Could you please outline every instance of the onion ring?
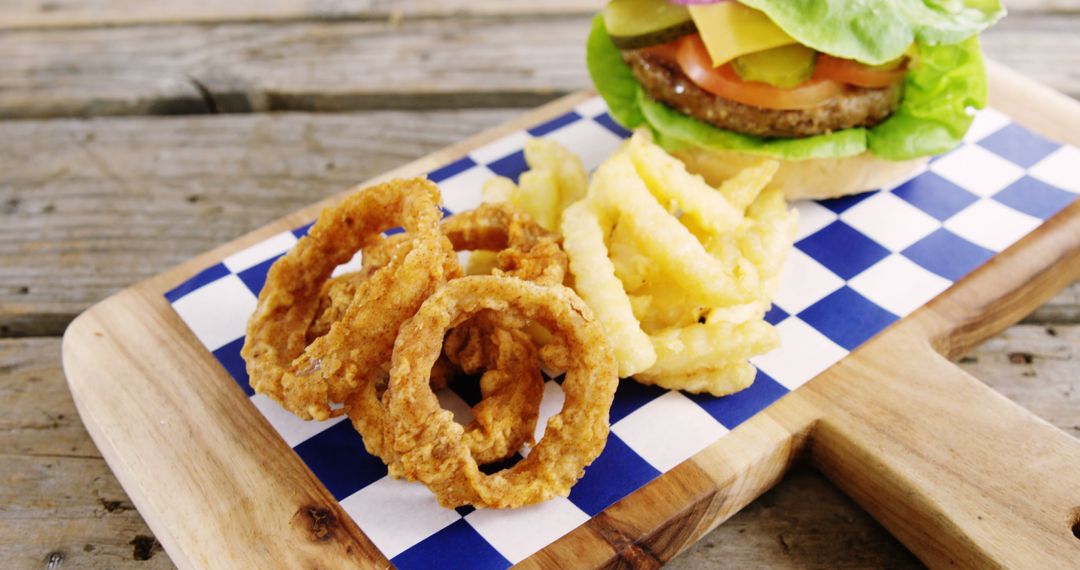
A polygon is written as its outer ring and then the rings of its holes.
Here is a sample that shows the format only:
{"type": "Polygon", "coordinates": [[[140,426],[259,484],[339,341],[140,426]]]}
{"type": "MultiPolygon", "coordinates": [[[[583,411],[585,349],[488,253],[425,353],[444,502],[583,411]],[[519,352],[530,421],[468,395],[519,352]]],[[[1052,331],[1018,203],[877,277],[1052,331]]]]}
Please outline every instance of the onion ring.
{"type": "MultiPolygon", "coordinates": [[[[518,209],[507,203],[482,203],[477,208],[447,217],[439,227],[453,245],[454,251],[474,251],[479,250],[496,252],[496,274],[505,274],[542,284],[562,284],[567,274],[568,258],[562,249],[559,235],[544,228],[518,209]]],[[[363,250],[363,268],[360,273],[370,273],[388,261],[394,249],[411,239],[409,233],[400,233],[381,240],[363,250]]]]}
{"type": "MultiPolygon", "coordinates": [[[[484,312],[477,315],[468,325],[456,328],[447,336],[444,357],[468,374],[475,374],[483,370],[480,380],[481,401],[471,408],[475,418],[465,429],[463,440],[478,464],[487,464],[510,458],[527,443],[532,443],[544,389],[544,379],[539,369],[537,351],[527,334],[519,329],[520,324],[504,315],[484,312]],[[465,345],[459,350],[450,350],[454,343],[463,341],[465,345]]],[[[440,358],[436,363],[433,374],[438,374],[440,358]]]]}
{"type": "Polygon", "coordinates": [[[245,360],[252,387],[303,419],[325,419],[343,413],[330,407],[332,402],[341,402],[360,387],[374,378],[371,372],[385,362],[400,324],[413,315],[418,307],[438,286],[461,273],[449,242],[438,229],[441,216],[439,188],[425,179],[395,180],[357,192],[334,207],[325,209],[307,235],[271,267],[255,312],[248,323],[247,336],[241,354],[245,360]],[[413,238],[396,250],[392,260],[361,283],[354,298],[338,321],[323,335],[308,343],[307,332],[319,307],[319,293],[335,268],[351,259],[358,249],[375,244],[383,231],[403,225],[413,238]]]}
{"type": "Polygon", "coordinates": [[[566,496],[589,464],[602,452],[608,433],[608,415],[618,380],[617,364],[601,327],[583,301],[570,289],[560,285],[545,286],[505,276],[468,276],[447,282],[423,303],[416,315],[404,324],[395,342],[389,384],[383,398],[387,409],[386,437],[393,450],[393,470],[406,478],[419,480],[430,488],[444,507],[454,507],[466,504],[495,508],[516,507],[540,502],[556,496],[566,496]],[[531,320],[562,337],[572,357],[562,385],[565,396],[564,408],[548,421],[544,435],[527,457],[508,469],[489,475],[483,475],[463,438],[464,428],[454,421],[451,412],[442,409],[429,384],[429,372],[442,351],[444,333],[485,310],[531,320]]]}
{"type": "MultiPolygon", "coordinates": [[[[527,336],[513,332],[501,334],[493,324],[499,318],[487,317],[464,326],[480,328],[468,334],[499,338],[484,343],[486,349],[479,352],[481,358],[466,369],[470,373],[486,370],[480,381],[483,398],[473,409],[475,420],[466,429],[467,443],[477,461],[485,464],[509,458],[532,438],[543,392],[543,379],[536,364],[535,349],[527,336]]],[[[474,210],[446,218],[439,227],[456,250],[497,250],[497,271],[546,284],[561,283],[567,273],[568,259],[559,244],[557,234],[548,231],[508,204],[484,204],[474,210]]],[[[371,453],[387,460],[387,451],[383,439],[386,416],[378,383],[370,383],[346,397],[344,409],[371,453]]],[[[364,272],[378,272],[378,264],[395,256],[394,252],[410,243],[412,236],[408,232],[389,237],[364,250],[364,267],[354,280],[362,281],[364,272]]],[[[354,283],[344,280],[339,285],[343,297],[354,283]]],[[[433,386],[444,382],[445,368],[444,362],[433,386]]],[[[451,362],[458,362],[452,348],[447,354],[451,362]]]]}

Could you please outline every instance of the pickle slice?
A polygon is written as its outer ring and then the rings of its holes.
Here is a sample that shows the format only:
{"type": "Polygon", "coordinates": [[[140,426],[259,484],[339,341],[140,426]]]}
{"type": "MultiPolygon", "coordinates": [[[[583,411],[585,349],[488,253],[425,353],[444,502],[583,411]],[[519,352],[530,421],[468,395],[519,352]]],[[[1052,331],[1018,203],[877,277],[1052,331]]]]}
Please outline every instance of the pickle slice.
{"type": "Polygon", "coordinates": [[[696,28],[687,7],[671,4],[665,0],[612,0],[605,8],[603,14],[606,29],[614,45],[621,49],[636,49],[669,42],[693,32],[696,28]]]}
{"type": "Polygon", "coordinates": [[[793,44],[749,54],[737,58],[732,61],[733,67],[738,76],[745,81],[761,82],[781,88],[792,88],[806,81],[812,76],[815,66],[816,52],[810,48],[797,44],[793,44]]]}

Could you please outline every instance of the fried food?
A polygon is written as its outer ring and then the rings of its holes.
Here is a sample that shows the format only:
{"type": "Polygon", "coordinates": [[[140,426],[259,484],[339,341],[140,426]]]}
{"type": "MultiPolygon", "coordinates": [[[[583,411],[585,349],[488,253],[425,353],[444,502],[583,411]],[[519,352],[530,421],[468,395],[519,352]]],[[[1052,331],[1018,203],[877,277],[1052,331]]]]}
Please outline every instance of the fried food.
{"type": "Polygon", "coordinates": [[[602,329],[584,302],[570,289],[560,285],[546,286],[507,276],[470,276],[449,281],[424,302],[417,314],[402,327],[395,345],[389,383],[384,399],[389,412],[386,434],[394,455],[395,470],[406,478],[419,480],[429,487],[443,506],[452,507],[468,504],[493,508],[515,507],[532,504],[557,496],[565,496],[604,447],[608,432],[608,413],[618,383],[617,366],[602,329]],[[483,474],[465,442],[464,428],[455,422],[451,413],[442,409],[429,384],[430,371],[442,351],[443,337],[449,329],[485,312],[522,325],[531,319],[561,337],[571,356],[562,386],[566,397],[563,409],[549,420],[542,438],[526,457],[510,468],[490,475],[483,474]]]}
{"type": "MultiPolygon", "coordinates": [[[[526,444],[532,444],[544,388],[544,379],[540,371],[537,350],[526,332],[515,328],[516,324],[493,312],[481,312],[467,325],[452,329],[445,340],[444,355],[446,360],[461,368],[468,375],[483,371],[480,381],[481,401],[471,409],[475,418],[465,429],[463,440],[478,464],[486,464],[510,458],[526,444]]],[[[439,364],[436,360],[435,374],[439,364]]]]}
{"type": "MultiPolygon", "coordinates": [[[[494,177],[485,183],[482,196],[485,203],[509,203],[521,209],[544,228],[553,231],[558,231],[562,211],[572,203],[584,198],[588,185],[588,178],[580,158],[553,140],[538,138],[527,140],[524,149],[525,159],[530,168],[520,175],[518,186],[506,177],[494,177]]],[[[484,260],[482,255],[477,262],[484,260]]]]}
{"type": "Polygon", "coordinates": [[[581,201],[568,208],[563,215],[564,247],[570,259],[570,269],[575,277],[576,289],[595,311],[602,323],[618,359],[620,376],[627,377],[650,366],[655,360],[656,354],[648,335],[640,329],[629,298],[626,294],[609,257],[604,242],[604,235],[612,223],[606,213],[590,201],[581,201]]]}
{"type": "Polygon", "coordinates": [[[475,209],[449,217],[442,223],[443,230],[457,251],[468,250],[482,250],[496,252],[494,268],[496,274],[505,274],[546,285],[562,284],[567,271],[568,259],[561,246],[559,235],[546,229],[518,209],[509,204],[482,204],[475,209]]]}
{"type": "Polygon", "coordinates": [[[795,211],[789,211],[780,192],[766,188],[778,165],[767,159],[744,169],[718,187],[709,186],[701,177],[689,173],[683,164],[652,143],[644,133],[637,133],[620,151],[602,164],[594,175],[585,199],[564,210],[561,225],[575,287],[602,323],[618,358],[620,375],[667,388],[724,396],[749,386],[756,372],[746,359],[773,349],[778,343],[777,333],[763,318],[770,305],[784,258],[793,241],[797,220],[795,211]]]}
{"type": "Polygon", "coordinates": [[[394,181],[358,192],[323,213],[308,235],[272,266],[242,349],[253,387],[305,420],[347,415],[369,451],[385,462],[391,475],[427,484],[443,506],[518,507],[565,495],[602,451],[609,431],[608,416],[620,375],[668,388],[725,395],[750,385],[756,372],[747,360],[776,346],[776,331],[763,320],[786,252],[792,242],[795,220],[779,192],[766,189],[776,164],[764,160],[713,188],[639,133],[588,180],[579,159],[554,142],[532,140],[525,149],[530,168],[516,184],[497,177],[484,188],[486,204],[442,220],[437,187],[424,180],[394,181]],[[433,391],[447,386],[459,372],[478,376],[481,399],[472,409],[473,421],[461,426],[440,404],[433,391]],[[548,420],[540,442],[533,442],[544,390],[543,370],[564,375],[564,409],[548,420]],[[484,474],[477,466],[509,459],[528,445],[524,460],[493,474],[484,474]],[[359,252],[363,253],[361,270],[331,278],[335,269],[359,252]],[[459,252],[472,252],[468,273],[461,267],[459,252]],[[399,225],[404,231],[387,237],[382,233],[399,225]],[[566,238],[552,231],[560,224],[566,238]]]}
{"type": "Polygon", "coordinates": [[[252,387],[303,419],[325,419],[342,413],[330,404],[343,401],[363,385],[371,384],[380,365],[387,359],[397,329],[439,285],[461,273],[449,241],[438,228],[441,215],[438,187],[425,180],[395,180],[351,195],[336,207],[326,209],[306,236],[271,266],[255,312],[248,324],[246,340],[241,353],[246,362],[252,387]],[[413,238],[396,251],[392,259],[358,286],[353,301],[323,335],[308,343],[307,332],[319,308],[319,293],[335,268],[351,259],[357,250],[376,242],[382,232],[403,225],[413,238]]]}
{"type": "MultiPolygon", "coordinates": [[[[543,380],[537,364],[536,349],[524,333],[497,329],[491,325],[495,317],[488,316],[464,325],[482,346],[479,359],[463,367],[468,374],[486,370],[480,380],[483,399],[473,408],[474,420],[466,429],[466,441],[478,462],[485,464],[508,458],[532,438],[543,390],[543,380]]],[[[509,204],[485,204],[476,209],[446,218],[439,226],[454,250],[481,250],[495,252],[495,273],[546,284],[562,283],[567,270],[567,259],[559,244],[557,235],[545,230],[509,204]]],[[[387,460],[387,452],[383,441],[386,412],[382,402],[383,382],[373,382],[361,387],[344,400],[344,410],[363,439],[369,452],[387,460]]],[[[365,272],[379,273],[379,264],[396,256],[393,252],[410,244],[414,237],[408,231],[384,239],[364,252],[364,266],[353,280],[362,280],[365,272]]],[[[337,287],[330,287],[327,294],[343,299],[354,286],[342,276],[337,287]]],[[[458,364],[458,344],[448,344],[446,351],[449,363],[458,364]]],[[[337,313],[331,300],[325,314],[337,313]]],[[[445,376],[446,364],[440,364],[440,375],[445,376]]],[[[385,363],[389,363],[390,350],[387,350],[385,363]]]]}
{"type": "Polygon", "coordinates": [[[616,364],[602,330],[583,301],[563,284],[569,264],[557,237],[509,204],[490,204],[440,222],[439,191],[427,180],[393,181],[354,194],[335,207],[325,210],[307,236],[272,266],[242,349],[253,387],[304,419],[323,419],[347,413],[369,451],[386,461],[391,474],[427,483],[444,505],[519,506],[566,494],[606,444],[608,413],[618,381],[616,364]],[[541,363],[549,361],[566,368],[564,409],[547,423],[544,437],[519,464],[490,476],[480,474],[477,465],[505,459],[532,442],[544,389],[541,363]],[[474,419],[467,427],[454,422],[452,413],[442,410],[432,390],[446,385],[455,367],[479,376],[482,399],[473,409],[474,419]],[[456,250],[494,251],[492,275],[463,277],[456,250]],[[362,249],[362,269],[330,279],[335,268],[353,257],[362,249]],[[388,238],[380,233],[400,224],[406,231],[388,238]],[[539,350],[531,338],[546,336],[548,344],[539,350]]]}

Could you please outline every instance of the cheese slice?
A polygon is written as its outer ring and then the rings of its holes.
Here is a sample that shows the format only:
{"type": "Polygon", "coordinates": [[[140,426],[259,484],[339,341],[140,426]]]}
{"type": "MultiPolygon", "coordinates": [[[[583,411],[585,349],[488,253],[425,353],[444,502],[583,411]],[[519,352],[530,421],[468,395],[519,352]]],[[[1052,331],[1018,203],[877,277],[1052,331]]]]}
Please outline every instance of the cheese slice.
{"type": "Polygon", "coordinates": [[[689,6],[690,13],[715,67],[719,67],[740,56],[797,42],[780,28],[765,14],[734,1],[689,6]]]}

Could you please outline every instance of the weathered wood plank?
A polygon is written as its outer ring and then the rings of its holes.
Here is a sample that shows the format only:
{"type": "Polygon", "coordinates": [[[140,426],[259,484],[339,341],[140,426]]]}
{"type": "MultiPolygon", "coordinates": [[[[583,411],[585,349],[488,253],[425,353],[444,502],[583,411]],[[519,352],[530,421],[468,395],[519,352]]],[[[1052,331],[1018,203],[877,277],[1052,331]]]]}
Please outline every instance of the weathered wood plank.
{"type": "MultiPolygon", "coordinates": [[[[59,2],[55,0],[9,0],[0,21],[0,28],[27,28],[129,25],[151,23],[233,22],[293,20],[372,20],[397,18],[446,17],[468,15],[544,14],[593,13],[605,4],[603,0],[550,0],[543,2],[523,0],[322,0],[314,2],[306,0],[236,0],[229,2],[198,0],[179,3],[151,4],[134,0],[81,0],[77,2],[59,2]]],[[[1046,12],[1067,13],[1080,12],[1080,0],[1009,0],[1008,5],[1010,12],[1046,12]]]]}
{"type": "Polygon", "coordinates": [[[59,558],[63,568],[109,569],[114,568],[167,569],[173,565],[135,509],[103,459],[20,455],[0,455],[0,479],[4,484],[0,489],[0,556],[8,568],[46,568],[50,555],[59,558]]]}
{"type": "MultiPolygon", "coordinates": [[[[0,122],[0,267],[0,336],[58,335],[76,314],[108,295],[332,193],[505,120],[518,113],[514,109],[434,112],[372,112],[344,115],[235,115],[211,117],[0,122]]],[[[1080,323],[1080,282],[1039,309],[1028,322],[1080,323]]]]}
{"type": "MultiPolygon", "coordinates": [[[[735,568],[758,567],[783,568],[834,567],[922,567],[899,544],[854,504],[843,506],[849,499],[815,472],[796,472],[787,476],[781,484],[712,532],[672,562],[672,568],[735,568]]],[[[1075,437],[1080,437],[1080,377],[1076,370],[1080,359],[1080,325],[1043,326],[1017,324],[991,340],[960,361],[961,367],[999,392],[1075,437]]]]}
{"type": "Polygon", "coordinates": [[[101,457],[79,419],[60,367],[60,339],[0,339],[0,483],[0,559],[11,568],[44,568],[50,554],[62,558],[63,566],[94,569],[117,568],[169,568],[173,567],[101,457]]]}
{"type": "Polygon", "coordinates": [[[997,336],[960,361],[961,366],[969,373],[980,379],[1000,393],[1022,405],[1074,437],[1080,438],[1080,325],[1016,325],[997,336]]]}
{"type": "MultiPolygon", "coordinates": [[[[157,547],[149,549],[150,563],[137,561],[135,538],[140,552],[151,544],[150,533],[97,453],[78,420],[59,366],[58,339],[0,339],[0,468],[0,551],[0,559],[13,561],[15,567],[41,567],[49,552],[64,552],[67,565],[83,568],[167,568],[172,566],[157,547]]],[[[918,567],[909,552],[818,473],[803,471],[788,476],[777,488],[762,497],[672,562],[673,568],[814,567],[918,567]]],[[[1080,377],[1075,371],[1080,355],[1080,325],[1047,326],[1017,325],[972,353],[960,363],[969,372],[1065,431],[1080,436],[1080,377]]]]}
{"type": "Polygon", "coordinates": [[[812,469],[795,469],[784,477],[782,482],[707,535],[668,564],[669,570],[767,568],[778,570],[802,570],[808,568],[873,568],[914,569],[924,567],[906,548],[823,476],[812,469]]]}
{"type": "MultiPolygon", "coordinates": [[[[488,106],[528,107],[590,85],[583,61],[589,15],[566,15],[405,20],[399,23],[357,21],[231,24],[223,25],[165,25],[53,30],[16,30],[0,35],[0,118],[294,110],[332,111],[387,108],[454,108],[488,106]]],[[[1080,78],[1071,72],[1080,62],[1080,14],[1020,13],[1014,14],[983,35],[987,54],[1073,96],[1080,96],[1080,78]]]]}
{"type": "Polygon", "coordinates": [[[0,454],[85,459],[100,459],[101,455],[87,433],[75,410],[70,392],[64,382],[59,358],[60,350],[59,339],[44,339],[0,340],[0,402],[4,403],[0,417],[0,454]]]}
{"type": "Polygon", "coordinates": [[[217,117],[6,122],[0,125],[0,267],[0,336],[58,335],[81,310],[118,290],[333,193],[506,120],[518,112],[510,109],[455,112],[379,112],[348,115],[241,115],[217,117]]]}
{"type": "Polygon", "coordinates": [[[531,107],[588,84],[582,56],[589,18],[556,16],[524,19],[486,18],[407,21],[399,25],[376,22],[257,24],[210,26],[158,26],[46,31],[14,31],[0,35],[0,117],[28,117],[192,113],[215,109],[220,111],[317,110],[322,111],[385,108],[531,107]]]}
{"type": "Polygon", "coordinates": [[[178,3],[148,3],[135,0],[81,0],[77,2],[59,2],[51,0],[14,0],[8,2],[0,22],[0,28],[19,28],[109,26],[151,23],[232,22],[295,20],[378,20],[465,16],[470,15],[504,15],[583,14],[595,12],[605,3],[601,0],[549,0],[542,2],[531,0],[346,0],[236,0],[229,2],[200,0],[178,3]]]}
{"type": "Polygon", "coordinates": [[[1080,323],[1080,283],[1074,283],[1022,321],[1027,324],[1057,324],[1080,323]]]}

